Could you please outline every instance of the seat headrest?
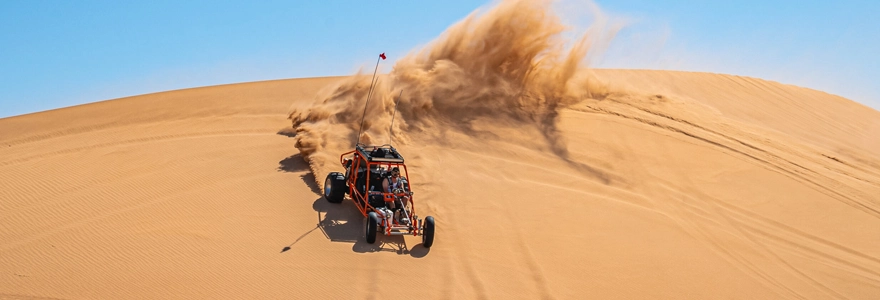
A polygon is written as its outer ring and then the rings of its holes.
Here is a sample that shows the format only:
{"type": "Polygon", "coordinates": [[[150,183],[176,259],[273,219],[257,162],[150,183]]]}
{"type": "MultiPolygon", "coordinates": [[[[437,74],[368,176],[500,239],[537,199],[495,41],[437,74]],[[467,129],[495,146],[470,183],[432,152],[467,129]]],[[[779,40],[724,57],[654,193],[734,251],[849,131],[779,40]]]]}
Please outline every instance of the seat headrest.
{"type": "Polygon", "coordinates": [[[371,156],[377,156],[384,157],[385,153],[385,149],[381,148],[376,148],[371,152],[371,156]]]}

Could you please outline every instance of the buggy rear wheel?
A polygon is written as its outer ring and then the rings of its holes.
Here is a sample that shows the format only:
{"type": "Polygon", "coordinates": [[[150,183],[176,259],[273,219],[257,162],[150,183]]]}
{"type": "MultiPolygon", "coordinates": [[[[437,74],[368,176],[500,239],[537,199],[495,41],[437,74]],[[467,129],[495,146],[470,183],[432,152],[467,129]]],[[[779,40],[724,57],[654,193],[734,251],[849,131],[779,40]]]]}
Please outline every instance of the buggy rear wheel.
{"type": "Polygon", "coordinates": [[[376,241],[377,232],[379,221],[378,215],[374,212],[369,212],[366,220],[365,221],[365,231],[366,241],[368,244],[372,244],[376,241]]]}
{"type": "Polygon", "coordinates": [[[429,248],[433,245],[435,229],[435,222],[433,216],[428,216],[425,220],[423,229],[422,230],[422,244],[424,248],[429,248]]]}
{"type": "Polygon", "coordinates": [[[325,179],[323,195],[326,200],[331,203],[340,203],[343,201],[345,192],[345,182],[344,177],[341,173],[337,172],[331,172],[325,179]]]}

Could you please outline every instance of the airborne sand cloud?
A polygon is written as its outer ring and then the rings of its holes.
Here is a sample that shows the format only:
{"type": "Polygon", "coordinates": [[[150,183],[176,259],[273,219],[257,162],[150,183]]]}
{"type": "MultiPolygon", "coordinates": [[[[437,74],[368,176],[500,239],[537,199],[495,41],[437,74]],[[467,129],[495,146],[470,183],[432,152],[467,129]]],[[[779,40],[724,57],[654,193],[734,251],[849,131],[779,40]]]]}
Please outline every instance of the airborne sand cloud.
{"type": "MultiPolygon", "coordinates": [[[[393,132],[397,141],[407,141],[407,132],[426,132],[451,129],[471,131],[474,120],[488,119],[500,126],[511,124],[530,124],[538,127],[554,152],[564,158],[568,155],[564,142],[556,133],[558,110],[586,98],[602,98],[608,93],[608,89],[595,81],[587,71],[586,56],[594,45],[605,47],[617,29],[609,29],[604,18],[597,18],[598,23],[582,32],[566,32],[572,27],[564,25],[552,8],[552,1],[517,1],[502,1],[484,12],[478,11],[452,26],[435,41],[399,60],[388,75],[380,76],[366,111],[366,119],[360,140],[364,143],[384,143],[390,140],[389,129],[397,95],[402,93],[393,132]]],[[[341,83],[319,99],[314,107],[296,109],[289,115],[296,132],[297,146],[319,180],[325,174],[324,165],[335,160],[338,154],[352,147],[359,129],[371,77],[361,74],[341,83]]],[[[594,3],[589,3],[589,10],[601,15],[594,3]]]]}

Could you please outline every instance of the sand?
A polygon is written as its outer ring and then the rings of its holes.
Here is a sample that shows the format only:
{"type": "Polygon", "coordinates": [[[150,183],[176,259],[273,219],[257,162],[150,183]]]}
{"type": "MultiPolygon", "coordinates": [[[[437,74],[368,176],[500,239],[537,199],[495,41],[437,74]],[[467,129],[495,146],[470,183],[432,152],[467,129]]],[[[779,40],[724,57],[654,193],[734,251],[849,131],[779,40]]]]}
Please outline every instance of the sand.
{"type": "Polygon", "coordinates": [[[0,292],[3,298],[397,298],[410,297],[443,298],[876,298],[880,293],[880,229],[880,112],[827,93],[750,78],[715,74],[656,71],[595,70],[599,80],[635,85],[653,97],[583,101],[561,111],[558,128],[570,154],[567,160],[553,154],[546,144],[525,139],[538,134],[536,129],[476,122],[477,134],[450,130],[443,141],[431,137],[397,144],[411,168],[418,209],[439,221],[435,247],[424,249],[417,237],[380,237],[375,245],[366,244],[361,229],[363,220],[350,201],[332,205],[321,198],[314,177],[294,144],[285,115],[292,103],[310,103],[321,90],[347,78],[297,79],[218,86],[152,94],[0,119],[0,292]]]}
{"type": "Polygon", "coordinates": [[[363,75],[254,82],[162,92],[0,119],[0,299],[316,299],[380,298],[529,299],[879,299],[880,294],[880,112],[846,99],[819,91],[752,78],[721,74],[635,70],[595,70],[587,67],[588,54],[615,32],[568,35],[545,1],[507,1],[463,19],[426,47],[397,60],[389,73],[380,76],[366,114],[365,130],[357,136],[371,78],[363,75]],[[322,198],[319,187],[328,172],[342,171],[338,156],[352,147],[355,139],[374,144],[393,143],[406,159],[419,215],[435,217],[438,225],[434,247],[423,248],[418,237],[382,237],[368,245],[362,233],[364,218],[350,201],[332,205],[322,198]]]}

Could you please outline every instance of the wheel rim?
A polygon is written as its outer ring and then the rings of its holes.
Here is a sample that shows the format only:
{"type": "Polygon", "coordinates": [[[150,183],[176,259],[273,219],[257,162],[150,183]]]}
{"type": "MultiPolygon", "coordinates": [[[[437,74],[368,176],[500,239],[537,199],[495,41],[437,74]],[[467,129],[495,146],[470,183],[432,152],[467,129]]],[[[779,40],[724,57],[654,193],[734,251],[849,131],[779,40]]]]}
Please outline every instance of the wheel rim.
{"type": "Polygon", "coordinates": [[[325,180],[324,189],[324,194],[325,198],[329,198],[332,186],[331,183],[330,178],[328,178],[325,180]]]}

